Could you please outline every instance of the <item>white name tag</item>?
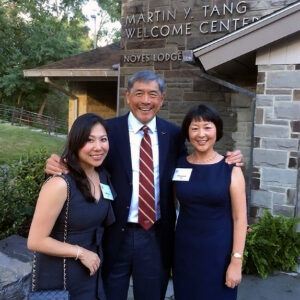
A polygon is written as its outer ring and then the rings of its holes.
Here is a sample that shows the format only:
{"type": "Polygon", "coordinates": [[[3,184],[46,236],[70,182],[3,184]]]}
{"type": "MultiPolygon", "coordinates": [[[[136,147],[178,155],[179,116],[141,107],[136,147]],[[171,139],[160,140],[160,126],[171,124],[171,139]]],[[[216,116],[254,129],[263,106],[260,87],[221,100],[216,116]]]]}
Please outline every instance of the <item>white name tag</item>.
{"type": "Polygon", "coordinates": [[[176,168],[176,169],[173,176],[173,181],[189,181],[191,176],[192,168],[176,168]]]}
{"type": "Polygon", "coordinates": [[[111,190],[109,185],[101,183],[100,184],[100,185],[103,197],[108,200],[114,200],[111,190]]]}

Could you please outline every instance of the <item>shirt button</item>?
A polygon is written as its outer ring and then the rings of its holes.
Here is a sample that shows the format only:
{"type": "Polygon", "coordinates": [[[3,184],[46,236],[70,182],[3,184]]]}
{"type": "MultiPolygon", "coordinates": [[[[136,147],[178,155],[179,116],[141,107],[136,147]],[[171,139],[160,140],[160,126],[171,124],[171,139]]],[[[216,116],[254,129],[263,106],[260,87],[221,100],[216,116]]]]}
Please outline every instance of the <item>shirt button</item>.
{"type": "Polygon", "coordinates": [[[122,228],[121,231],[124,232],[125,230],[125,228],[122,228]]]}
{"type": "Polygon", "coordinates": [[[129,209],[131,207],[128,206],[125,208],[129,209]]]}

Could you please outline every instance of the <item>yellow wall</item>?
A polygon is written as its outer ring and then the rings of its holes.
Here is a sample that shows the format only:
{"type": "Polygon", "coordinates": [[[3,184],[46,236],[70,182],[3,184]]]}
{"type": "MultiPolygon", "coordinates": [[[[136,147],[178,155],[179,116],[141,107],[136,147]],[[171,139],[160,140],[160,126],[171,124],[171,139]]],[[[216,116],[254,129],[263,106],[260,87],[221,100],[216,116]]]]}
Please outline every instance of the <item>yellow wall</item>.
{"type": "Polygon", "coordinates": [[[115,90],[118,87],[113,87],[111,83],[91,83],[88,82],[84,83],[79,83],[73,84],[72,90],[72,94],[78,97],[78,101],[71,98],[69,100],[69,114],[68,119],[69,129],[70,129],[74,121],[78,116],[88,112],[92,112],[98,114],[104,118],[104,119],[111,118],[116,116],[116,102],[117,102],[115,90]]]}
{"type": "Polygon", "coordinates": [[[87,108],[87,112],[92,112],[98,114],[105,119],[114,117],[116,115],[116,111],[104,104],[90,97],[88,97],[88,99],[87,104],[88,102],[87,108]]]}
{"type": "Polygon", "coordinates": [[[85,85],[78,85],[72,92],[73,94],[79,98],[77,100],[69,98],[69,120],[68,125],[69,129],[70,129],[74,121],[78,116],[83,114],[87,112],[88,103],[88,99],[85,85]]]}

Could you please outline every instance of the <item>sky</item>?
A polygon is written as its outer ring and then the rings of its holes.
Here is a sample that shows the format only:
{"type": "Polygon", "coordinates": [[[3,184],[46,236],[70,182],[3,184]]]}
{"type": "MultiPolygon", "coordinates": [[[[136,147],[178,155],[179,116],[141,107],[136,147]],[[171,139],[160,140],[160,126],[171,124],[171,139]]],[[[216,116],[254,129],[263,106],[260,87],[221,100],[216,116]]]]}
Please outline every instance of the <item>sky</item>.
{"type": "MultiPolygon", "coordinates": [[[[102,11],[101,10],[96,0],[89,0],[83,7],[82,9],[83,13],[88,19],[88,20],[87,24],[90,29],[90,35],[93,39],[95,32],[95,20],[96,22],[96,28],[99,28],[101,20],[101,19],[110,17],[104,12],[102,11]],[[95,18],[91,17],[95,15],[95,18]]],[[[119,22],[109,22],[109,23],[105,25],[105,28],[110,32],[115,29],[119,29],[121,26],[119,22]]],[[[98,42],[98,46],[103,46],[111,42],[109,33],[108,36],[103,38],[103,39],[98,42]]]]}

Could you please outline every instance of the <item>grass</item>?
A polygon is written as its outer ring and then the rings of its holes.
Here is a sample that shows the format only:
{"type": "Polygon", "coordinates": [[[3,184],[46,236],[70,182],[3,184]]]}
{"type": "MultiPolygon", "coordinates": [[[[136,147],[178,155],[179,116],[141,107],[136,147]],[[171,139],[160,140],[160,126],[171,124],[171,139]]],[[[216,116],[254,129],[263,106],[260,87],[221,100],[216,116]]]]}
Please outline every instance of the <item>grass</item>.
{"type": "Polygon", "coordinates": [[[27,127],[14,126],[7,123],[0,123],[0,164],[8,164],[13,161],[19,159],[22,155],[35,150],[39,149],[43,147],[49,150],[49,154],[52,153],[56,153],[60,154],[65,142],[65,138],[61,137],[53,136],[47,134],[39,131],[35,131],[27,127]]]}

